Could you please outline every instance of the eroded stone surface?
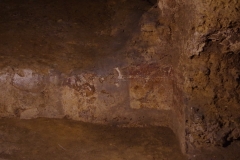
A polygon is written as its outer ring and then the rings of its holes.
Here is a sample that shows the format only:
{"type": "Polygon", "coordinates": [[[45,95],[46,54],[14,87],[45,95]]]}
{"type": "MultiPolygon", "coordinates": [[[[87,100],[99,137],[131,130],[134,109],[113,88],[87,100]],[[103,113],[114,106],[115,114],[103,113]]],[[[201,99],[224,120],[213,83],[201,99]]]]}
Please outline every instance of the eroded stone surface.
{"type": "MultiPolygon", "coordinates": [[[[6,69],[6,73],[1,75],[1,84],[5,89],[1,99],[6,99],[6,101],[2,101],[2,106],[6,106],[1,113],[3,117],[8,116],[16,116],[25,119],[40,117],[48,117],[50,118],[65,117],[76,120],[99,123],[111,123],[113,120],[115,124],[130,123],[130,121],[136,121],[132,124],[139,125],[145,125],[157,122],[144,122],[144,119],[148,119],[150,115],[144,115],[140,112],[135,115],[134,110],[140,110],[142,109],[149,110],[153,109],[160,112],[162,110],[168,112],[170,111],[171,103],[171,96],[165,96],[166,94],[171,95],[171,75],[170,77],[171,68],[161,68],[155,64],[145,65],[141,66],[133,66],[126,68],[118,68],[118,71],[113,67],[112,72],[105,76],[94,73],[75,73],[71,75],[59,74],[52,72],[46,75],[39,74],[29,69],[18,70],[15,74],[13,70],[11,75],[8,74],[6,69]],[[23,73],[20,77],[18,72],[22,72],[23,73]],[[162,85],[158,86],[161,81],[162,85]],[[142,119],[138,122],[139,119],[135,117],[142,119]]],[[[169,123],[166,117],[162,117],[163,123],[159,121],[159,124],[166,125],[169,123]]],[[[160,117],[153,115],[151,118],[159,119],[160,117]]]]}
{"type": "Polygon", "coordinates": [[[159,50],[164,42],[159,39],[156,23],[159,15],[159,11],[152,1],[142,1],[137,3],[133,1],[119,1],[111,0],[103,2],[87,2],[73,0],[67,3],[35,2],[18,4],[5,2],[8,7],[1,6],[1,12],[6,13],[10,12],[11,8],[18,10],[18,13],[4,14],[4,24],[0,27],[2,41],[1,46],[1,85],[4,91],[0,94],[1,98],[1,117],[16,116],[22,118],[48,117],[55,118],[67,117],[71,119],[97,123],[104,123],[125,126],[143,126],[151,124],[169,126],[172,103],[172,70],[171,65],[162,57],[166,57],[159,50]],[[98,5],[97,10],[90,14],[88,10],[98,5]],[[15,26],[20,25],[17,30],[6,26],[10,25],[15,26]],[[17,24],[16,18],[25,19],[17,24]],[[164,59],[159,63],[159,56],[164,59]],[[9,44],[15,48],[8,48],[9,44]],[[51,16],[44,14],[50,12],[51,16]],[[82,9],[75,7],[80,5],[82,9]],[[68,10],[68,16],[64,12],[68,10]],[[45,8],[40,11],[39,7],[45,8]]]}
{"type": "Polygon", "coordinates": [[[187,1],[183,2],[177,1],[164,0],[159,2],[158,5],[162,12],[160,22],[171,29],[171,37],[170,44],[176,45],[170,50],[174,53],[179,56],[178,60],[173,63],[174,77],[174,88],[173,92],[174,96],[174,109],[182,127],[174,127],[179,134],[184,150],[190,152],[203,148],[210,148],[217,145],[224,146],[229,145],[236,137],[239,126],[235,121],[239,115],[239,65],[239,11],[240,3],[237,1],[229,1],[225,0],[217,1],[187,1]],[[234,137],[231,133],[235,130],[234,137]]]}
{"type": "Polygon", "coordinates": [[[22,118],[46,117],[59,118],[65,117],[88,122],[101,123],[122,126],[134,126],[159,125],[171,127],[178,137],[183,152],[192,154],[202,148],[210,148],[214,146],[225,146],[238,139],[240,135],[239,130],[239,82],[239,54],[240,50],[239,29],[239,11],[240,3],[236,1],[221,0],[217,1],[208,1],[198,0],[194,1],[162,0],[153,6],[152,1],[121,1],[109,0],[102,3],[71,0],[67,3],[42,2],[37,3],[31,2],[32,7],[26,7],[30,4],[17,4],[6,3],[0,4],[3,23],[0,28],[0,60],[1,64],[0,85],[3,92],[0,92],[0,117],[7,117],[16,116],[22,118]],[[90,14],[90,8],[98,8],[90,14]],[[7,26],[18,26],[18,30],[7,26]],[[85,9],[80,10],[78,5],[85,9]],[[53,14],[49,17],[48,12],[53,14]],[[69,13],[65,14],[66,9],[69,13]]]}

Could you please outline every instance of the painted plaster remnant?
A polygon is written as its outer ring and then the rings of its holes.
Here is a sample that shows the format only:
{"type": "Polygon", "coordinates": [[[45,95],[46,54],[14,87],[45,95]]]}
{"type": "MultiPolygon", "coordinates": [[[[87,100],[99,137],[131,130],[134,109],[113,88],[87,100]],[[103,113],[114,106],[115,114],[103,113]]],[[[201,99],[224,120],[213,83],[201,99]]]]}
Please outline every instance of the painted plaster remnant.
{"type": "Polygon", "coordinates": [[[129,69],[130,75],[129,82],[130,80],[130,86],[129,90],[130,98],[130,105],[132,109],[150,108],[160,110],[171,110],[172,102],[172,91],[173,93],[172,84],[172,77],[171,79],[172,73],[171,75],[172,70],[171,66],[162,66],[155,63],[151,63],[153,64],[144,64],[136,66],[133,67],[129,69]]]}
{"type": "Polygon", "coordinates": [[[7,74],[4,74],[0,75],[0,82],[5,82],[6,81],[8,76],[10,75],[7,74]]]}
{"type": "Polygon", "coordinates": [[[43,76],[38,74],[34,74],[32,70],[28,69],[24,69],[22,70],[18,70],[17,73],[15,73],[12,79],[12,85],[17,88],[22,90],[34,92],[38,92],[44,89],[44,85],[43,80],[44,82],[44,78],[43,76]]]}
{"type": "Polygon", "coordinates": [[[123,79],[123,76],[120,71],[118,67],[115,67],[117,68],[113,68],[118,72],[118,79],[123,79]]]}

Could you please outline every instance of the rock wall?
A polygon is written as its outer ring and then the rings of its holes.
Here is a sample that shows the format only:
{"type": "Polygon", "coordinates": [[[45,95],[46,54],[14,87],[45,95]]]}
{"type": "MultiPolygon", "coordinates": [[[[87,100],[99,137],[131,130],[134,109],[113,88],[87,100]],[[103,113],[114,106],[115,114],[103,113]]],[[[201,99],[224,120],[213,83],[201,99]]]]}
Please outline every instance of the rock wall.
{"type": "Polygon", "coordinates": [[[239,98],[239,59],[240,53],[239,20],[240,15],[239,12],[240,3],[237,1],[222,0],[218,1],[207,1],[199,0],[195,1],[165,0],[160,0],[158,5],[162,12],[161,18],[164,25],[169,27],[171,31],[171,39],[170,43],[176,47],[172,51],[176,56],[175,64],[173,62],[174,78],[174,88],[173,93],[175,108],[176,119],[180,120],[179,127],[172,127],[179,136],[183,151],[190,153],[203,148],[208,148],[217,145],[224,146],[228,145],[234,140],[239,139],[240,132],[239,127],[240,99],[239,98]]]}
{"type": "MultiPolygon", "coordinates": [[[[209,148],[213,146],[225,146],[240,138],[240,96],[239,84],[240,80],[240,39],[239,16],[240,3],[236,0],[223,0],[213,1],[197,0],[193,1],[173,0],[159,0],[157,4],[143,14],[139,12],[130,19],[125,19],[123,24],[118,22],[134,9],[135,5],[122,14],[115,14],[116,7],[119,12],[122,8],[118,8],[118,2],[108,0],[107,5],[111,12],[106,22],[106,26],[111,26],[98,32],[93,32],[98,26],[88,32],[93,36],[97,36],[100,42],[93,45],[91,38],[87,33],[83,36],[89,40],[81,43],[91,46],[80,55],[74,52],[84,48],[71,49],[69,53],[75,53],[77,58],[73,58],[74,63],[68,64],[65,59],[60,56],[64,63],[59,63],[59,67],[67,68],[68,72],[61,71],[56,67],[49,65],[30,65],[29,59],[25,60],[29,63],[22,63],[20,58],[9,58],[7,62],[2,65],[0,76],[0,86],[2,90],[0,94],[0,117],[19,117],[25,119],[40,117],[59,118],[68,118],[88,122],[130,127],[151,125],[166,126],[170,127],[177,135],[183,152],[190,154],[203,148],[209,148]],[[91,57],[85,61],[93,66],[88,68],[74,67],[83,55],[91,57]],[[108,39],[105,45],[101,38],[108,39]],[[102,53],[98,55],[96,53],[100,48],[102,53]],[[92,48],[95,53],[89,53],[92,48]],[[137,24],[133,21],[137,17],[137,24]],[[25,65],[13,65],[20,63],[25,65]],[[96,60],[94,56],[99,56],[96,60]]],[[[68,28],[73,37],[79,26],[73,20],[76,29],[68,28]]],[[[81,37],[70,43],[76,45],[81,37]]],[[[58,19],[57,25],[62,25],[62,20],[58,19]]],[[[128,6],[124,1],[120,1],[122,5],[128,6]]],[[[52,65],[50,58],[45,59],[52,65]]],[[[154,1],[148,1],[151,5],[154,1]]],[[[53,30],[47,30],[50,34],[53,30]]],[[[63,54],[68,56],[68,52],[63,54]]]]}
{"type": "Polygon", "coordinates": [[[169,75],[168,68],[162,68],[156,64],[135,66],[123,68],[113,68],[109,74],[105,75],[100,75],[95,72],[88,71],[84,72],[77,71],[68,75],[51,70],[48,74],[42,74],[30,69],[18,69],[6,68],[0,72],[0,85],[2,89],[0,93],[1,105],[0,117],[19,117],[23,119],[28,119],[40,117],[57,118],[61,118],[65,117],[75,120],[79,120],[87,122],[98,123],[130,127],[138,126],[155,125],[168,126],[170,112],[171,98],[162,93],[167,93],[171,94],[171,87],[169,91],[168,80],[169,75]]]}
{"type": "Polygon", "coordinates": [[[0,85],[2,90],[0,94],[0,117],[17,117],[28,119],[39,117],[58,118],[68,118],[88,122],[124,126],[140,126],[153,125],[168,126],[172,123],[170,119],[172,112],[172,68],[165,60],[167,56],[158,51],[159,47],[158,33],[155,26],[160,11],[156,6],[149,10],[156,1],[152,0],[140,1],[135,0],[127,1],[108,0],[104,1],[83,1],[71,0],[67,2],[60,2],[50,1],[14,3],[5,2],[0,5],[3,22],[0,28],[1,45],[0,54],[0,85]],[[161,56],[163,60],[159,63],[161,56]]]}

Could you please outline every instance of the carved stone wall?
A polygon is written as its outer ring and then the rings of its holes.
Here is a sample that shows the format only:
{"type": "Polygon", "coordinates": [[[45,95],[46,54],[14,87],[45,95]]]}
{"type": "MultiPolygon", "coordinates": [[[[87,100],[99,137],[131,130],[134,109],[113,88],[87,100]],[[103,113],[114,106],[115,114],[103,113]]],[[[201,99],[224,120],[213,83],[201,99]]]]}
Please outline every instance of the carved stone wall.
{"type": "MultiPolygon", "coordinates": [[[[0,117],[19,117],[23,119],[28,119],[40,117],[57,118],[68,118],[88,122],[130,127],[153,125],[170,127],[177,134],[183,152],[190,154],[200,149],[215,146],[225,146],[240,138],[240,86],[240,39],[239,16],[240,2],[236,0],[196,0],[192,1],[176,0],[160,0],[153,6],[154,1],[141,1],[142,9],[138,9],[138,5],[130,1],[121,1],[109,0],[97,6],[95,2],[74,1],[82,6],[97,7],[97,11],[91,14],[70,5],[65,7],[73,7],[68,14],[42,18],[45,13],[35,13],[35,9],[29,9],[28,4],[21,6],[25,8],[15,15],[2,14],[8,21],[0,26],[0,38],[6,40],[1,44],[0,53],[1,68],[0,75],[0,117]],[[7,25],[20,26],[25,30],[8,29],[7,25]],[[28,21],[34,21],[33,17],[39,17],[36,22],[29,25],[28,21]],[[24,19],[19,24],[17,18],[24,19]],[[26,11],[34,15],[29,17],[26,11]],[[95,19],[94,23],[88,19],[95,19]]],[[[45,7],[50,12],[55,9],[50,1],[45,7]]],[[[9,7],[0,11],[4,13],[9,7]]],[[[10,8],[14,8],[11,3],[10,8]]],[[[34,7],[43,5],[39,4],[34,7]]]]}

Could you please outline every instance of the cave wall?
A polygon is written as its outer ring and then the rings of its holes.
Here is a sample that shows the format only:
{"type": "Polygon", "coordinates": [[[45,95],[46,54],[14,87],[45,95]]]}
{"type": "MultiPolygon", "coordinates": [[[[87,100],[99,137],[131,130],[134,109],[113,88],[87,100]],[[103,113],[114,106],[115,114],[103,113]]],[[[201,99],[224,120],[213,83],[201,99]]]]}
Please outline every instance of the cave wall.
{"type": "Polygon", "coordinates": [[[134,1],[122,1],[108,0],[103,2],[99,1],[80,1],[72,0],[67,3],[50,1],[26,3],[10,3],[6,2],[1,5],[4,23],[0,26],[1,40],[0,58],[1,62],[0,68],[0,117],[18,117],[22,119],[28,119],[40,117],[55,118],[66,118],[88,122],[131,127],[151,125],[169,126],[172,107],[172,69],[168,62],[158,63],[157,58],[167,56],[157,53],[159,42],[155,24],[159,11],[156,6],[149,10],[155,1],[142,1],[138,3],[134,1]]]}
{"type": "Polygon", "coordinates": [[[115,125],[125,127],[133,127],[151,125],[169,126],[169,122],[171,98],[161,94],[171,92],[168,88],[171,84],[166,79],[169,75],[169,68],[160,68],[160,66],[143,64],[140,66],[134,66],[122,68],[114,68],[108,75],[100,75],[95,72],[85,71],[87,72],[74,72],[69,75],[53,71],[43,74],[30,69],[19,69],[6,68],[0,72],[0,85],[2,89],[0,93],[1,103],[1,108],[0,117],[18,117],[22,119],[28,119],[40,117],[55,118],[65,118],[87,122],[115,125]],[[165,84],[159,87],[159,83],[165,84]],[[162,97],[157,100],[157,96],[162,97]]]}
{"type": "Polygon", "coordinates": [[[162,23],[171,29],[171,44],[176,45],[172,51],[178,60],[173,64],[174,76],[174,84],[173,89],[174,99],[176,119],[179,119],[179,123],[173,128],[179,137],[184,152],[191,153],[201,148],[205,148],[213,146],[225,146],[229,144],[234,140],[239,139],[239,115],[240,111],[239,98],[239,62],[240,51],[239,22],[239,11],[240,3],[237,1],[226,0],[214,1],[209,1],[199,0],[195,1],[159,0],[158,5],[162,12],[160,20],[164,19],[162,23]]]}
{"type": "MultiPolygon", "coordinates": [[[[159,0],[157,4],[144,13],[134,25],[135,29],[126,30],[130,23],[114,25],[109,28],[110,36],[116,37],[124,31],[132,35],[124,37],[124,44],[119,46],[115,44],[115,48],[119,48],[116,54],[101,61],[105,68],[91,68],[77,69],[67,66],[72,71],[64,72],[51,66],[31,65],[16,67],[10,63],[1,68],[0,79],[1,92],[0,93],[0,117],[19,117],[23,119],[28,119],[40,117],[57,118],[68,118],[88,122],[130,127],[153,125],[170,127],[175,132],[179,139],[182,151],[186,153],[191,153],[200,149],[215,146],[225,146],[240,138],[240,99],[239,95],[240,71],[239,65],[240,61],[239,12],[240,2],[233,0],[206,1],[202,0],[189,1],[174,0],[159,0]]],[[[98,37],[104,36],[99,30],[98,37]]],[[[118,18],[113,23],[117,23],[118,18]]],[[[112,3],[117,6],[116,2],[112,3]]]]}
{"type": "MultiPolygon", "coordinates": [[[[12,61],[1,68],[0,79],[0,84],[2,91],[0,94],[0,104],[1,108],[0,113],[0,117],[18,117],[22,119],[29,119],[41,117],[54,118],[65,118],[87,122],[114,125],[124,127],[133,127],[153,125],[170,127],[172,124],[172,114],[173,76],[172,67],[170,63],[171,57],[164,51],[166,42],[165,39],[159,39],[159,35],[166,31],[162,28],[159,29],[156,25],[160,12],[156,5],[141,16],[141,19],[137,22],[136,29],[127,40],[125,45],[121,45],[120,53],[108,55],[110,57],[99,59],[98,64],[94,61],[86,62],[98,67],[71,68],[67,72],[58,67],[54,68],[45,64],[41,65],[38,63],[41,59],[31,65],[19,62],[19,58],[12,57],[12,61]],[[14,60],[18,61],[16,64],[14,60]]],[[[127,27],[128,23],[119,25],[114,23],[109,34],[113,37],[122,34],[122,30],[128,33],[127,27]]],[[[62,63],[58,66],[68,68],[71,66],[62,63]]],[[[169,37],[169,31],[167,31],[165,36],[169,37]]],[[[114,45],[114,50],[118,46],[114,45]]],[[[88,52],[83,55],[87,56],[88,52]]],[[[92,45],[91,43],[86,45],[92,45]]]]}

